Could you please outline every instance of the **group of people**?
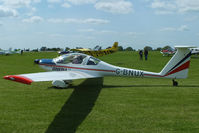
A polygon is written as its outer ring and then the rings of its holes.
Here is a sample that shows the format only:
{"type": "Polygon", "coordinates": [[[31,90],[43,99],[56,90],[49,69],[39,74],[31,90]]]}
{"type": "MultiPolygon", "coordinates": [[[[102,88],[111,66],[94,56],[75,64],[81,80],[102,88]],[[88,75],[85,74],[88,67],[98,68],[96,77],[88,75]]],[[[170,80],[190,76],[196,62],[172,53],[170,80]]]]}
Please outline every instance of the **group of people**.
{"type": "MultiPolygon", "coordinates": [[[[148,50],[146,48],[144,51],[145,60],[149,59],[148,58],[148,50]]],[[[143,51],[141,49],[139,52],[140,58],[140,60],[143,60],[143,51]]]]}

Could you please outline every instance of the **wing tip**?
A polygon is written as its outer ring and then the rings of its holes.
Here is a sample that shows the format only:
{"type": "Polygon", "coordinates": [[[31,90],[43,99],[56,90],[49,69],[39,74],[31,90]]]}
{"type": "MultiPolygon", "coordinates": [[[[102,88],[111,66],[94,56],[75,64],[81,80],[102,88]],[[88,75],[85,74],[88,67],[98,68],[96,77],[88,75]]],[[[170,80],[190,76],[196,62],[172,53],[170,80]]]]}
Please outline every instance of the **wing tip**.
{"type": "Polygon", "coordinates": [[[30,85],[33,81],[32,80],[28,78],[23,76],[12,75],[8,75],[3,77],[4,79],[13,81],[18,82],[25,84],[26,84],[30,85]]]}

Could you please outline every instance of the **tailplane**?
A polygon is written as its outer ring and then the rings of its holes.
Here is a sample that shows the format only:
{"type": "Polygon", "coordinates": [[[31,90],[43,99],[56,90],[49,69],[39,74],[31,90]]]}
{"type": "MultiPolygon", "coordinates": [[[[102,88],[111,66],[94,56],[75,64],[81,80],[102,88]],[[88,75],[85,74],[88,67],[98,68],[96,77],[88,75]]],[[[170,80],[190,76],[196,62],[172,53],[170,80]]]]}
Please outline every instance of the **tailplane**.
{"type": "Polygon", "coordinates": [[[177,52],[175,54],[166,65],[159,74],[165,78],[180,79],[182,79],[187,78],[188,74],[188,69],[189,69],[191,53],[190,48],[194,48],[193,47],[187,46],[176,46],[177,52]]]}

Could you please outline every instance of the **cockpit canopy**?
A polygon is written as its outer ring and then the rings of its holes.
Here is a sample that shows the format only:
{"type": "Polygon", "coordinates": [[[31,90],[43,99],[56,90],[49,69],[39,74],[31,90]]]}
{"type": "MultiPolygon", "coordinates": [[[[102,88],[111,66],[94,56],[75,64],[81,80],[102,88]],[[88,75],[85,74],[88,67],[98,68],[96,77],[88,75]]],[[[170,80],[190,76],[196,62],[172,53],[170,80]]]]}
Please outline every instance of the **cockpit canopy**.
{"type": "Polygon", "coordinates": [[[100,61],[100,60],[85,54],[77,53],[73,53],[69,54],[66,54],[53,59],[55,63],[60,64],[75,64],[90,65],[97,65],[100,61]]]}

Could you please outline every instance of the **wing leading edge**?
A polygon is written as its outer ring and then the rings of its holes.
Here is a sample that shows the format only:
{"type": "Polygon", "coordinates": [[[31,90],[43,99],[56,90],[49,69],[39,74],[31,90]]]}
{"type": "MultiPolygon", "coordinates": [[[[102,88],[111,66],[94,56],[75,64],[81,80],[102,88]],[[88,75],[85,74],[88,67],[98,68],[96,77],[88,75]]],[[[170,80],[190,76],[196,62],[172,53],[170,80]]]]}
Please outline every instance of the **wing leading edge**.
{"type": "Polygon", "coordinates": [[[87,73],[76,71],[54,71],[56,72],[52,71],[54,72],[46,72],[34,73],[26,74],[16,75],[12,75],[4,76],[4,80],[5,79],[26,84],[30,84],[29,85],[33,82],[47,81],[60,80],[73,80],[77,79],[92,78],[97,78],[102,76],[96,75],[92,75],[87,73]]]}

